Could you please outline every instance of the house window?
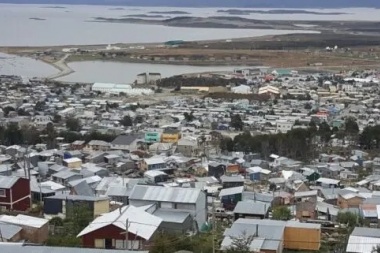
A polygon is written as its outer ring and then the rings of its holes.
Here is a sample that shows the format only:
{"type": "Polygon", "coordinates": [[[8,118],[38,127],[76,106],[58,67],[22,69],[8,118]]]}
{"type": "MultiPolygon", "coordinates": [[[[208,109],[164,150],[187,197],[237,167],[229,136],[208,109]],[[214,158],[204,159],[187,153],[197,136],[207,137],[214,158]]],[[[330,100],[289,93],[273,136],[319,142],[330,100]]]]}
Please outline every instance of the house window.
{"type": "Polygon", "coordinates": [[[95,248],[100,248],[104,249],[105,247],[105,243],[104,239],[95,239],[94,244],[95,248]]]}
{"type": "MultiPolygon", "coordinates": [[[[140,243],[138,240],[128,240],[128,245],[127,249],[131,250],[135,250],[139,249],[140,243]]],[[[125,249],[125,240],[115,240],[115,249],[125,249]]]]}
{"type": "Polygon", "coordinates": [[[0,197],[6,197],[6,190],[4,189],[0,189],[0,197]]]}

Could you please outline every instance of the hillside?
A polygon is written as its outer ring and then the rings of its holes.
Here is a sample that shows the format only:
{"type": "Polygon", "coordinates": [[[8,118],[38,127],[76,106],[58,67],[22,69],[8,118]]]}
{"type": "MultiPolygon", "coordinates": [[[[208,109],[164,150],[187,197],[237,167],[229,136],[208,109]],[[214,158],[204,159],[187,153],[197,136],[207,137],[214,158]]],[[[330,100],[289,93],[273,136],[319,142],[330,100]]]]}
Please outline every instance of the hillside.
{"type": "Polygon", "coordinates": [[[190,0],[192,1],[186,0],[0,0],[0,3],[29,4],[79,4],[102,5],[115,5],[138,6],[161,6],[184,7],[228,7],[251,8],[255,7],[270,8],[336,8],[359,7],[365,7],[380,8],[380,0],[299,0],[190,0]]]}

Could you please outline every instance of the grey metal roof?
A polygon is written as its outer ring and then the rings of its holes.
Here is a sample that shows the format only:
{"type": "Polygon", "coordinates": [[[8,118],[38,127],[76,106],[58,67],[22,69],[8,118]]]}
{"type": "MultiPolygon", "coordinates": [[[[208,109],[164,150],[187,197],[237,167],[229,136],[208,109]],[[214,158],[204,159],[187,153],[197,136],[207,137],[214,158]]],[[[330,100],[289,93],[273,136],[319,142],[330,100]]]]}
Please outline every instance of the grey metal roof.
{"type": "Polygon", "coordinates": [[[1,237],[8,240],[12,238],[18,233],[22,230],[22,227],[10,224],[0,222],[0,225],[1,237]]]}
{"type": "Polygon", "coordinates": [[[227,229],[224,234],[224,236],[234,237],[238,237],[244,234],[247,236],[252,235],[256,235],[257,237],[264,238],[264,242],[261,247],[261,249],[268,250],[277,250],[282,241],[283,236],[286,222],[280,221],[267,220],[245,219],[239,219],[234,222],[230,229],[227,229]]]}
{"type": "Polygon", "coordinates": [[[143,136],[137,135],[119,135],[110,143],[113,145],[129,145],[133,143],[136,140],[142,137],[143,136]]]}
{"type": "Polygon", "coordinates": [[[106,197],[102,197],[90,196],[72,195],[61,194],[61,195],[50,196],[45,198],[46,199],[59,199],[63,200],[65,199],[69,200],[88,201],[96,201],[107,200],[110,198],[106,197]]]}
{"type": "Polygon", "coordinates": [[[56,173],[52,175],[54,177],[63,179],[67,179],[71,177],[76,175],[80,175],[79,173],[71,172],[73,171],[66,169],[68,170],[63,170],[56,173]]]}
{"type": "Polygon", "coordinates": [[[158,209],[152,214],[160,218],[165,222],[176,223],[184,223],[186,219],[190,216],[190,213],[182,211],[175,210],[163,209],[159,208],[161,209],[158,209]]]}
{"type": "Polygon", "coordinates": [[[380,229],[374,228],[359,227],[355,227],[355,228],[351,234],[351,236],[356,236],[369,237],[380,238],[380,229]]]}
{"type": "Polygon", "coordinates": [[[228,176],[224,175],[220,177],[220,180],[223,182],[244,182],[244,177],[240,176],[228,176]]]}
{"type": "Polygon", "coordinates": [[[263,202],[270,203],[272,202],[274,198],[273,194],[269,193],[265,193],[249,192],[246,191],[242,193],[242,199],[243,201],[248,200],[252,200],[259,201],[263,202]]]}
{"type": "Polygon", "coordinates": [[[110,186],[107,191],[105,195],[110,196],[129,196],[131,189],[130,189],[125,186],[110,186]]]}
{"type": "Polygon", "coordinates": [[[267,214],[270,204],[262,202],[256,201],[249,200],[245,201],[239,201],[235,207],[234,212],[234,213],[247,214],[259,215],[263,215],[267,214]]]}
{"type": "Polygon", "coordinates": [[[130,200],[137,200],[160,201],[164,202],[185,203],[196,203],[198,198],[201,193],[201,189],[187,188],[179,188],[167,187],[153,186],[135,185],[130,195],[130,200]]]}
{"type": "Polygon", "coordinates": [[[7,189],[11,188],[17,181],[20,178],[13,176],[0,176],[0,188],[7,189]]]}
{"type": "MultiPolygon", "coordinates": [[[[76,248],[54,247],[36,246],[30,245],[26,245],[15,243],[0,243],[1,253],[26,253],[24,252],[32,253],[120,253],[120,250],[104,249],[82,248],[76,248]]],[[[126,251],[124,250],[121,252],[126,253],[148,253],[148,251],[126,251]]]]}
{"type": "Polygon", "coordinates": [[[94,193],[92,189],[87,183],[86,181],[83,181],[73,187],[77,195],[88,196],[94,196],[94,193]]]}

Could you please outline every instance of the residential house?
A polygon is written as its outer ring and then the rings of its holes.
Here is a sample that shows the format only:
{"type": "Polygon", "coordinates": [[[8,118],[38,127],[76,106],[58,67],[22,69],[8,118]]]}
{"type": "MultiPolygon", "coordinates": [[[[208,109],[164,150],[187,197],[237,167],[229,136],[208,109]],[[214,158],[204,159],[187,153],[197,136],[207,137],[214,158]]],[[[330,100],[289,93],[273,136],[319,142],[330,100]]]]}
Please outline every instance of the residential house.
{"type": "MultiPolygon", "coordinates": [[[[120,249],[95,249],[91,248],[59,247],[55,247],[43,246],[33,245],[21,243],[12,243],[0,242],[1,253],[26,253],[24,252],[33,253],[120,253],[120,249]]],[[[148,253],[148,251],[124,250],[123,253],[148,253]]]]}
{"type": "Polygon", "coordinates": [[[70,181],[71,181],[83,178],[83,175],[80,174],[66,169],[67,170],[62,170],[52,175],[52,180],[57,183],[66,186],[68,186],[70,181]]]}
{"type": "Polygon", "coordinates": [[[117,136],[111,143],[111,149],[116,150],[121,150],[130,152],[135,150],[139,148],[138,147],[139,142],[142,142],[142,139],[140,135],[128,134],[124,134],[117,136]]]}
{"type": "Polygon", "coordinates": [[[82,160],[81,159],[76,157],[71,157],[73,158],[68,158],[63,160],[63,165],[67,167],[67,168],[74,169],[80,169],[82,164],[82,160]]]}
{"type": "Polygon", "coordinates": [[[166,170],[167,168],[167,164],[163,156],[154,156],[150,158],[145,158],[142,160],[141,160],[139,165],[140,169],[144,171],[155,170],[166,170]]]}
{"type": "Polygon", "coordinates": [[[197,155],[199,150],[198,149],[198,144],[196,140],[192,140],[183,138],[179,140],[177,144],[177,152],[187,157],[193,157],[197,155]]]}
{"type": "Polygon", "coordinates": [[[168,180],[168,176],[165,172],[158,170],[149,170],[144,173],[144,178],[146,178],[148,183],[153,184],[155,184],[165,182],[168,180]]]}
{"type": "Polygon", "coordinates": [[[213,162],[209,162],[208,164],[208,168],[207,173],[208,171],[208,176],[211,176],[219,179],[220,177],[226,173],[226,165],[222,163],[213,162]]]}
{"type": "Polygon", "coordinates": [[[246,201],[239,201],[235,207],[233,211],[235,219],[236,220],[240,218],[247,218],[264,219],[268,218],[269,208],[270,210],[270,204],[264,202],[248,200],[246,201]]]}
{"type": "Polygon", "coordinates": [[[242,194],[244,190],[244,186],[237,186],[239,187],[226,188],[222,189],[219,194],[220,200],[221,198],[221,204],[222,202],[224,208],[228,210],[233,210],[238,202],[242,200],[242,194]]]}
{"type": "Polygon", "coordinates": [[[171,209],[159,208],[155,204],[150,212],[157,217],[162,219],[160,226],[160,230],[161,230],[167,233],[176,234],[174,235],[182,234],[186,234],[187,232],[191,233],[197,230],[196,224],[191,214],[187,211],[171,209]]]}
{"type": "Polygon", "coordinates": [[[88,152],[95,151],[106,151],[110,150],[111,144],[107,142],[98,140],[91,140],[91,141],[87,143],[84,149],[86,151],[90,151],[88,152]]]}
{"type": "Polygon", "coordinates": [[[363,201],[365,198],[361,196],[357,193],[349,192],[351,193],[339,193],[337,202],[338,206],[342,209],[349,208],[359,208],[359,207],[363,202],[363,201]]]}
{"type": "Polygon", "coordinates": [[[44,214],[47,215],[54,216],[61,215],[66,216],[75,205],[83,205],[89,208],[90,212],[96,217],[104,213],[109,212],[109,197],[82,196],[76,195],[65,195],[57,195],[45,198],[44,201],[44,214]]]}
{"type": "Polygon", "coordinates": [[[0,216],[0,223],[5,223],[21,227],[22,228],[20,236],[22,240],[25,240],[32,243],[37,243],[41,244],[46,242],[48,238],[49,234],[49,221],[46,219],[29,216],[18,214],[17,216],[3,215],[0,216]]]}
{"type": "Polygon", "coordinates": [[[162,219],[147,212],[141,207],[136,207],[129,205],[131,206],[125,206],[111,212],[104,214],[97,218],[81,231],[77,236],[81,238],[83,247],[111,249],[126,249],[135,250],[147,248],[149,243],[158,230],[161,223],[162,219]],[[124,234],[128,229],[128,235],[124,234]]]}
{"type": "Polygon", "coordinates": [[[150,131],[145,133],[145,137],[144,139],[146,143],[156,143],[161,141],[161,134],[160,132],[156,132],[150,131]]]}
{"type": "Polygon", "coordinates": [[[258,166],[254,166],[256,167],[251,167],[246,169],[246,173],[249,175],[249,179],[253,181],[265,181],[269,179],[269,176],[271,172],[270,170],[264,169],[258,166]]]}
{"type": "Polygon", "coordinates": [[[161,141],[165,143],[177,143],[181,137],[180,131],[178,129],[166,128],[163,132],[161,136],[161,141]]]}
{"type": "Polygon", "coordinates": [[[224,175],[220,177],[220,180],[222,184],[223,188],[230,188],[235,187],[244,186],[244,181],[245,183],[244,177],[239,175],[237,176],[228,176],[224,175]]]}
{"type": "Polygon", "coordinates": [[[202,225],[206,222],[207,218],[206,197],[206,193],[199,189],[191,188],[186,188],[164,187],[157,186],[135,185],[129,197],[130,205],[139,206],[154,204],[156,204],[159,208],[172,210],[172,209],[180,211],[188,212],[191,216],[197,223],[197,228],[200,229],[202,225]]]}
{"type": "MultiPolygon", "coordinates": [[[[21,237],[21,232],[22,228],[19,226],[9,224],[0,222],[0,228],[2,240],[4,242],[18,242],[22,240],[21,237]]],[[[0,246],[1,248],[1,244],[0,246]]]]}
{"type": "Polygon", "coordinates": [[[78,140],[71,143],[71,149],[74,150],[82,150],[85,146],[85,141],[78,140]]]}
{"type": "Polygon", "coordinates": [[[295,192],[294,195],[296,203],[296,215],[297,219],[301,220],[308,219],[316,219],[317,217],[316,207],[317,203],[317,196],[318,192],[317,190],[313,190],[311,191],[295,192]]]}
{"type": "Polygon", "coordinates": [[[289,222],[264,219],[263,220],[255,219],[244,219],[242,218],[235,221],[229,229],[226,229],[221,245],[221,252],[233,247],[233,238],[240,237],[248,237],[253,236],[253,239],[250,243],[249,247],[251,252],[279,253],[283,252],[283,249],[296,250],[319,250],[321,243],[321,224],[302,223],[295,221],[287,221],[289,222]]]}
{"type": "Polygon", "coordinates": [[[329,178],[324,178],[322,177],[317,180],[316,181],[316,185],[328,188],[339,188],[340,186],[340,180],[333,179],[329,178]]]}
{"type": "Polygon", "coordinates": [[[354,229],[349,237],[347,247],[345,252],[350,253],[366,253],[373,252],[372,250],[379,245],[380,245],[380,229],[375,228],[359,227],[355,227],[355,229],[354,229]]]}
{"type": "Polygon", "coordinates": [[[0,176],[0,210],[27,211],[30,207],[30,200],[31,196],[30,187],[30,182],[27,178],[11,176],[0,176]]]}

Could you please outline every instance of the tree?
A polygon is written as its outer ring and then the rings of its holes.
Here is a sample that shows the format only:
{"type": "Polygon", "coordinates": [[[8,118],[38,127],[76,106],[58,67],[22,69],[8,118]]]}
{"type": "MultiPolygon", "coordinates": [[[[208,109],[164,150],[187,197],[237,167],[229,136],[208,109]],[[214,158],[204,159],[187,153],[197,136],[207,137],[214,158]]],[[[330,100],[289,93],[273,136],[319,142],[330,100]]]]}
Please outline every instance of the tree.
{"type": "Polygon", "coordinates": [[[23,132],[24,141],[25,143],[30,145],[34,145],[41,142],[39,134],[38,133],[37,135],[38,131],[34,126],[25,126],[21,128],[22,134],[23,132]]]}
{"type": "Polygon", "coordinates": [[[380,253],[380,245],[377,245],[375,248],[374,246],[371,252],[372,253],[380,253]]]}
{"type": "Polygon", "coordinates": [[[24,142],[23,136],[23,132],[20,129],[17,123],[10,123],[6,129],[4,135],[5,139],[4,140],[4,144],[8,146],[12,145],[16,145],[23,144],[24,142]]]}
{"type": "Polygon", "coordinates": [[[20,107],[17,111],[17,114],[20,116],[30,116],[30,114],[23,109],[21,108],[20,107]]]}
{"type": "Polygon", "coordinates": [[[66,213],[66,222],[71,222],[72,224],[72,234],[76,235],[82,231],[93,219],[93,217],[92,213],[89,208],[86,204],[78,203],[76,203],[67,208],[66,213]]]}
{"type": "Polygon", "coordinates": [[[237,237],[231,237],[232,241],[230,246],[227,248],[226,252],[229,253],[247,253],[251,252],[250,246],[252,242],[254,239],[254,235],[247,235],[246,231],[245,233],[244,231],[241,236],[237,237]]]}
{"type": "Polygon", "coordinates": [[[58,217],[53,217],[53,218],[49,220],[49,224],[56,226],[63,226],[64,224],[64,223],[63,219],[57,216],[58,217]]]}
{"type": "Polygon", "coordinates": [[[34,110],[37,111],[44,111],[46,105],[45,101],[38,101],[35,105],[34,110]]]}
{"type": "Polygon", "coordinates": [[[142,124],[144,120],[144,117],[140,115],[139,115],[135,117],[134,122],[137,124],[142,124]]]}
{"type": "Polygon", "coordinates": [[[332,131],[329,125],[325,121],[320,124],[319,125],[318,134],[323,142],[326,143],[328,143],[330,141],[332,133],[332,131]]]}
{"type": "Polygon", "coordinates": [[[14,108],[10,106],[5,106],[7,107],[3,108],[4,116],[8,116],[9,112],[14,111],[16,110],[14,108]]]}
{"type": "Polygon", "coordinates": [[[360,220],[358,215],[354,213],[350,212],[339,212],[337,216],[337,222],[342,223],[340,224],[345,224],[352,228],[360,224],[360,220]]]}
{"type": "Polygon", "coordinates": [[[71,117],[66,120],[66,128],[71,131],[80,131],[81,129],[81,127],[80,120],[73,117],[71,117]]]}
{"type": "Polygon", "coordinates": [[[174,236],[164,233],[157,233],[155,237],[153,239],[153,247],[150,248],[149,252],[154,253],[170,253],[175,252],[175,248],[173,244],[173,241],[177,238],[174,238],[174,236]]]}
{"type": "Polygon", "coordinates": [[[54,114],[53,118],[53,122],[56,123],[60,123],[62,119],[61,115],[57,114],[54,114]]]}
{"type": "Polygon", "coordinates": [[[218,126],[218,122],[211,122],[211,130],[217,130],[218,126]]]}
{"type": "Polygon", "coordinates": [[[355,118],[351,117],[348,117],[345,121],[345,133],[348,135],[357,135],[359,132],[359,127],[357,123],[355,118]]]}
{"type": "Polygon", "coordinates": [[[195,118],[195,116],[194,116],[192,111],[191,113],[185,112],[184,115],[186,121],[188,122],[192,122],[195,118]]]}
{"type": "Polygon", "coordinates": [[[278,206],[273,209],[272,215],[273,219],[278,220],[289,220],[291,217],[291,212],[287,206],[278,206]]]}
{"type": "Polygon", "coordinates": [[[121,123],[124,127],[128,127],[133,126],[133,122],[131,117],[128,115],[124,116],[123,118],[120,122],[120,125],[121,123]]]}
{"type": "Polygon", "coordinates": [[[58,136],[57,132],[55,130],[53,123],[52,124],[51,122],[47,124],[46,129],[41,133],[45,136],[44,137],[46,140],[47,147],[50,149],[53,148],[55,148],[56,141],[56,137],[58,136]]]}
{"type": "Polygon", "coordinates": [[[243,122],[239,114],[235,114],[231,115],[231,127],[236,128],[234,129],[238,130],[242,131],[243,129],[243,122]]]}
{"type": "Polygon", "coordinates": [[[310,103],[306,103],[304,107],[304,109],[309,110],[313,109],[312,108],[312,105],[310,103]]]}
{"type": "Polygon", "coordinates": [[[223,136],[220,141],[220,148],[223,152],[224,151],[232,152],[234,148],[234,141],[229,137],[227,137],[223,136]]]}

